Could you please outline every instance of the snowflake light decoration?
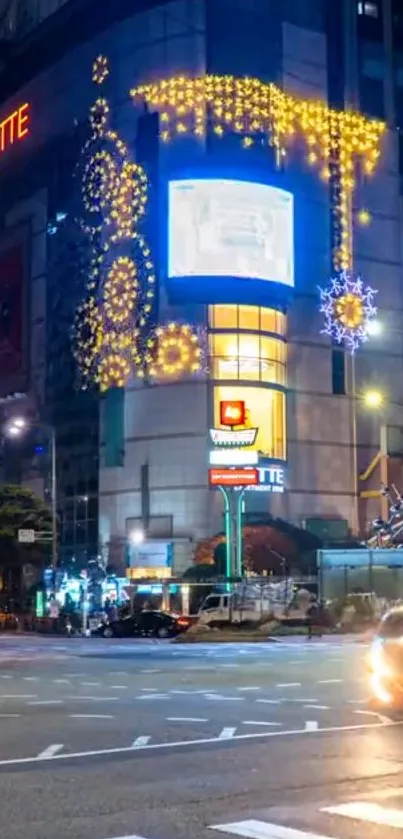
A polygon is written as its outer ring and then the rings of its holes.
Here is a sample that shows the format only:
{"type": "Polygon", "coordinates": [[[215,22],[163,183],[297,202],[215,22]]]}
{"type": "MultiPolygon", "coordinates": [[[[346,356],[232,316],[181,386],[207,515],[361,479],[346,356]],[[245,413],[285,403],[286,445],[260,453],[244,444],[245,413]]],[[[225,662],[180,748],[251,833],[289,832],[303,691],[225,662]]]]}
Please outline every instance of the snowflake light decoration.
{"type": "Polygon", "coordinates": [[[320,312],[324,314],[325,323],[321,333],[329,335],[339,344],[344,343],[349,352],[354,353],[363,342],[367,340],[369,323],[376,317],[377,310],[373,303],[377,291],[365,285],[361,277],[355,275],[349,271],[343,271],[331,280],[330,286],[324,289],[320,288],[320,312]]]}
{"type": "Polygon", "coordinates": [[[187,324],[171,322],[157,327],[154,334],[148,341],[148,376],[158,381],[177,380],[187,376],[191,376],[203,370],[203,352],[201,336],[195,328],[187,324]]]}

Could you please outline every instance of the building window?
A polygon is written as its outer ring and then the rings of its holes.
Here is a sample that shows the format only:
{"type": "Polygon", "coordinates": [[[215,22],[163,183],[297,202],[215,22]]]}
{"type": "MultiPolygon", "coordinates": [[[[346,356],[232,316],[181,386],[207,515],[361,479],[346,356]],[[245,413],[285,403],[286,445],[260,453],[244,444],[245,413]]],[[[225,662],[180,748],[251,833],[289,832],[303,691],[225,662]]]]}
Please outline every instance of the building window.
{"type": "Polygon", "coordinates": [[[334,395],[345,395],[346,391],[345,374],[345,358],[344,351],[340,348],[336,348],[332,350],[332,391],[334,395]]]}
{"type": "Polygon", "coordinates": [[[286,401],[285,393],[281,391],[262,387],[251,387],[239,385],[214,385],[214,426],[219,427],[220,423],[220,401],[236,401],[240,400],[245,402],[247,419],[245,427],[258,428],[255,447],[263,456],[286,461],[286,401]]]}
{"type": "Polygon", "coordinates": [[[229,329],[246,329],[273,333],[281,336],[285,336],[286,324],[286,318],[285,314],[277,310],[252,306],[240,305],[225,305],[221,304],[209,307],[209,327],[214,330],[229,329]]]}
{"type": "Polygon", "coordinates": [[[379,10],[377,2],[358,2],[357,7],[358,14],[368,16],[366,17],[378,18],[379,14],[379,10]]]}
{"type": "Polygon", "coordinates": [[[286,345],[283,340],[265,335],[245,332],[224,332],[210,334],[211,377],[218,380],[260,381],[284,386],[286,382],[286,345]]]}

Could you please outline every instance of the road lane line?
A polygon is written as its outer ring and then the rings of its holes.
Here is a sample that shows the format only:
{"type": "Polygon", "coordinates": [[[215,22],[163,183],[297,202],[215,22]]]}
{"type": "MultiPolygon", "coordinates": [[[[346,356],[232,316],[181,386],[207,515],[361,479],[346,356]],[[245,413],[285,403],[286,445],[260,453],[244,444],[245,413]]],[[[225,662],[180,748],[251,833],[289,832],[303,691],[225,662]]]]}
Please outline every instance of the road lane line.
{"type": "Polygon", "coordinates": [[[99,687],[101,683],[100,682],[92,681],[83,681],[80,683],[82,686],[95,687],[99,687]]]}
{"type": "Polygon", "coordinates": [[[240,686],[242,687],[237,687],[237,690],[240,691],[257,691],[261,690],[261,687],[259,686],[240,686]]]}
{"type": "Polygon", "coordinates": [[[38,755],[38,759],[46,759],[54,757],[63,747],[63,744],[54,744],[52,745],[51,745],[43,751],[38,755]]]}
{"type": "Polygon", "coordinates": [[[330,710],[330,706],[326,705],[312,704],[307,704],[303,706],[305,707],[303,708],[309,709],[326,710],[330,710]]]}
{"type": "MultiPolygon", "coordinates": [[[[82,752],[58,754],[51,758],[45,759],[56,761],[68,759],[85,759],[120,754],[131,754],[134,750],[132,746],[118,747],[82,752]]],[[[206,737],[193,740],[185,740],[157,743],[150,743],[137,749],[146,751],[153,750],[162,750],[176,748],[193,747],[197,745],[208,745],[222,742],[222,738],[216,736],[211,738],[206,737]]],[[[256,732],[245,734],[237,734],[232,737],[231,741],[242,741],[283,737],[303,736],[308,734],[304,728],[275,731],[256,732]]],[[[319,727],[313,734],[325,734],[352,731],[365,731],[384,728],[384,723],[374,723],[366,724],[351,724],[353,725],[319,727]]],[[[0,760],[0,767],[27,765],[38,763],[38,756],[33,757],[6,759],[0,760]]],[[[73,718],[87,718],[96,717],[97,715],[69,715],[73,718]]],[[[391,722],[388,727],[402,727],[403,722],[391,722]]],[[[99,718],[105,718],[105,715],[98,715],[99,718]]]]}
{"type": "Polygon", "coordinates": [[[274,726],[278,727],[282,724],[277,722],[259,721],[242,721],[243,726],[244,725],[263,726],[274,726]]]}
{"type": "Polygon", "coordinates": [[[145,670],[140,670],[140,673],[147,674],[154,674],[164,672],[160,669],[143,669],[145,670]]]}
{"type": "Polygon", "coordinates": [[[144,746],[148,744],[151,738],[150,736],[138,736],[133,742],[133,748],[138,748],[144,746]]]}
{"type": "Polygon", "coordinates": [[[56,679],[52,680],[54,684],[71,684],[70,680],[64,678],[62,679],[56,679]]]}
{"type": "Polygon", "coordinates": [[[324,808],[320,811],[333,815],[338,815],[357,820],[364,821],[386,827],[403,828],[403,811],[398,809],[384,807],[375,803],[357,801],[331,807],[324,808]]]}
{"type": "Polygon", "coordinates": [[[27,703],[30,706],[42,706],[57,705],[61,705],[63,704],[63,700],[35,700],[27,703]]]}
{"type": "Polygon", "coordinates": [[[240,822],[214,825],[209,827],[209,829],[240,836],[245,837],[245,839],[331,839],[331,837],[320,835],[291,828],[276,824],[263,822],[258,820],[248,820],[240,822]]]}
{"type": "Polygon", "coordinates": [[[68,716],[70,717],[68,718],[75,719],[115,719],[115,715],[101,714],[73,714],[68,716]]]}
{"type": "Polygon", "coordinates": [[[228,739],[232,738],[235,734],[236,732],[236,728],[234,727],[224,727],[220,733],[219,738],[220,739],[228,739]]]}
{"type": "Polygon", "coordinates": [[[34,682],[39,681],[39,677],[31,676],[27,677],[23,677],[23,680],[26,681],[30,681],[34,682]]]}
{"type": "Polygon", "coordinates": [[[182,722],[206,722],[210,721],[206,718],[186,717],[167,717],[166,719],[167,721],[182,722]]]}
{"type": "Polygon", "coordinates": [[[111,684],[110,689],[115,690],[127,690],[129,686],[125,685],[112,685],[111,684]]]}
{"type": "Polygon", "coordinates": [[[319,729],[319,725],[317,721],[306,721],[305,724],[305,731],[309,732],[313,732],[318,730],[319,729]]]}
{"type": "Polygon", "coordinates": [[[168,694],[158,693],[147,693],[147,694],[140,696],[135,697],[135,699],[142,700],[146,700],[148,701],[158,699],[169,699],[168,694]]]}
{"type": "Polygon", "coordinates": [[[236,701],[241,702],[245,700],[245,698],[244,697],[232,696],[226,696],[219,694],[204,693],[203,695],[206,699],[218,701],[236,701]]]}
{"type": "Polygon", "coordinates": [[[271,699],[258,699],[257,698],[256,703],[269,704],[274,705],[278,705],[288,700],[282,699],[273,700],[271,699]]]}
{"type": "Polygon", "coordinates": [[[301,683],[299,682],[294,682],[292,683],[277,683],[275,686],[278,688],[300,687],[301,687],[301,683]]]}
{"type": "Polygon", "coordinates": [[[338,679],[330,679],[318,680],[317,684],[339,684],[343,682],[343,681],[344,680],[336,678],[338,679]]]}
{"type": "Polygon", "coordinates": [[[0,718],[20,718],[21,716],[21,714],[17,714],[11,713],[8,714],[6,713],[2,714],[0,714],[0,718]]]}

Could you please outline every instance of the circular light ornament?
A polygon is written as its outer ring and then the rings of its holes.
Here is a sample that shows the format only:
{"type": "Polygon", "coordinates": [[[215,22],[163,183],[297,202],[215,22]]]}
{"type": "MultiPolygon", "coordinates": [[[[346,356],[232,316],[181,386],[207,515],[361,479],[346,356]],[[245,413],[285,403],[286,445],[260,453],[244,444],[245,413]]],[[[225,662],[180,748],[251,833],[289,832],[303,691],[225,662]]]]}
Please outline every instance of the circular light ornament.
{"type": "Polygon", "coordinates": [[[361,277],[355,275],[349,271],[343,271],[331,280],[330,285],[324,289],[320,288],[320,311],[324,316],[325,323],[321,333],[328,335],[339,344],[343,344],[353,354],[363,342],[367,340],[371,332],[371,325],[376,316],[377,310],[373,303],[377,291],[365,285],[361,277]]]}
{"type": "Polygon", "coordinates": [[[82,186],[83,199],[86,210],[90,213],[96,213],[100,212],[113,201],[117,193],[119,186],[119,175],[118,166],[112,154],[103,150],[94,153],[84,168],[82,186]]]}
{"type": "Polygon", "coordinates": [[[103,306],[106,317],[116,326],[128,323],[134,312],[138,296],[139,286],[137,275],[136,263],[131,258],[122,256],[114,260],[109,270],[104,284],[103,295],[103,306]]]}
{"type": "Polygon", "coordinates": [[[99,55],[93,62],[92,71],[92,79],[94,83],[99,85],[103,84],[106,79],[109,75],[109,66],[107,57],[103,55],[99,55]]]}
{"type": "Polygon", "coordinates": [[[122,354],[118,352],[109,353],[100,361],[98,369],[98,376],[100,391],[104,392],[112,388],[121,388],[125,386],[131,374],[131,365],[129,360],[122,354]]]}
{"type": "Polygon", "coordinates": [[[176,323],[172,322],[156,329],[154,338],[149,342],[149,346],[154,346],[154,352],[148,368],[149,376],[160,381],[179,379],[185,376],[194,374],[200,371],[202,364],[202,351],[198,334],[190,325],[176,323]]]}

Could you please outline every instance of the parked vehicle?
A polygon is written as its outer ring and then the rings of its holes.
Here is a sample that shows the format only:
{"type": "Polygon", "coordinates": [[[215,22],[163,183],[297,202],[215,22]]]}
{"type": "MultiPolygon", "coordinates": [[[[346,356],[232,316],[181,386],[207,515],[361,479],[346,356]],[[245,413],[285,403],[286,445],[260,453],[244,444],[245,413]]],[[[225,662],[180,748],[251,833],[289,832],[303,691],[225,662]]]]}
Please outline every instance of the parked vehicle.
{"type": "Polygon", "coordinates": [[[98,628],[93,634],[107,638],[120,637],[118,638],[137,637],[152,637],[163,638],[174,637],[182,632],[186,631],[191,622],[189,618],[169,614],[169,613],[157,610],[145,610],[119,619],[101,622],[98,628]]]}

